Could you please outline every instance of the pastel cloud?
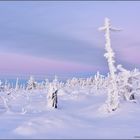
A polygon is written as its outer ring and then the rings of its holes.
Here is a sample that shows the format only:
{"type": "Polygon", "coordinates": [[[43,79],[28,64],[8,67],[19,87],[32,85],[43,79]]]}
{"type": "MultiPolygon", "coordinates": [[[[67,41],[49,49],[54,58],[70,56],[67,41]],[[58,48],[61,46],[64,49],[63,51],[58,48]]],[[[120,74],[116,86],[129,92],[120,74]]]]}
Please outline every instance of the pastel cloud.
{"type": "Polygon", "coordinates": [[[86,1],[82,2],[49,2],[45,1],[39,2],[0,2],[0,53],[1,51],[0,58],[1,62],[0,69],[0,74],[5,73],[24,73],[28,74],[41,73],[43,74],[48,73],[76,73],[81,72],[85,73],[94,72],[98,70],[108,73],[107,63],[103,56],[104,52],[105,52],[104,47],[105,40],[104,39],[104,33],[98,32],[97,28],[103,25],[104,16],[108,16],[111,20],[112,24],[116,27],[120,27],[124,29],[122,32],[116,33],[111,33],[112,42],[112,46],[116,53],[116,60],[120,63],[126,65],[130,67],[135,65],[139,66],[139,46],[131,45],[135,42],[139,42],[139,38],[140,30],[139,31],[140,20],[138,14],[140,11],[140,2],[92,2],[86,1]]]}
{"type": "Polygon", "coordinates": [[[53,74],[61,72],[65,73],[66,72],[77,72],[75,71],[81,72],[88,71],[90,72],[98,69],[99,67],[88,65],[79,64],[79,63],[62,60],[55,60],[44,58],[36,57],[27,55],[23,55],[10,53],[0,53],[0,58],[1,62],[0,69],[2,72],[9,73],[7,72],[12,73],[29,74],[49,74],[49,73],[53,74]]]}
{"type": "Polygon", "coordinates": [[[118,52],[121,54],[119,54],[121,58],[121,60],[122,60],[132,65],[134,65],[140,68],[139,66],[140,64],[140,48],[138,47],[137,47],[131,46],[133,47],[129,47],[121,48],[121,51],[118,52]]]}

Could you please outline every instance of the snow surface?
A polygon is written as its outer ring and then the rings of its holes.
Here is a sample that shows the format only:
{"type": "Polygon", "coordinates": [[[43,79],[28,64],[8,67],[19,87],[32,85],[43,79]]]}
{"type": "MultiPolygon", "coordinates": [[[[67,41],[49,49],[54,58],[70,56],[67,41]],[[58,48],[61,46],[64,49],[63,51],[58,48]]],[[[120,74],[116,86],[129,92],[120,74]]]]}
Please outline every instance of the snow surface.
{"type": "Polygon", "coordinates": [[[105,90],[98,90],[98,92],[93,89],[78,89],[72,90],[68,89],[59,90],[58,95],[58,109],[47,109],[47,95],[45,90],[36,90],[28,93],[28,101],[26,97],[22,96],[23,93],[17,93],[18,97],[14,98],[11,104],[9,112],[5,112],[2,106],[2,101],[0,107],[0,138],[47,138],[54,138],[52,139],[59,138],[69,139],[80,138],[80,139],[87,138],[121,138],[127,138],[125,139],[135,138],[135,136],[140,136],[140,101],[138,97],[137,103],[132,102],[128,102],[122,101],[119,108],[115,111],[111,113],[104,113],[101,108],[107,98],[107,94],[105,90]]]}

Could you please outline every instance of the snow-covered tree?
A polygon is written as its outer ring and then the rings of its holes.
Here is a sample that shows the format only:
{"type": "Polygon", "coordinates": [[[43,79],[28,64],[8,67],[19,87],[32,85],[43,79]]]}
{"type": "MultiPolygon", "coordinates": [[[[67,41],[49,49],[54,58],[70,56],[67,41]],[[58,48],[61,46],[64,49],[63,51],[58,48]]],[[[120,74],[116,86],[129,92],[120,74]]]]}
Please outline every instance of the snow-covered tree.
{"type": "Polygon", "coordinates": [[[10,112],[10,109],[8,103],[8,98],[7,98],[3,96],[0,97],[2,99],[4,106],[6,110],[6,112],[10,112]]]}
{"type": "Polygon", "coordinates": [[[53,82],[54,83],[58,83],[58,77],[55,75],[53,82]]]}
{"type": "Polygon", "coordinates": [[[99,73],[99,72],[98,70],[94,77],[94,86],[96,90],[104,88],[104,76],[99,73]]]}
{"type": "Polygon", "coordinates": [[[11,94],[11,88],[10,84],[6,79],[4,85],[4,90],[8,95],[11,94]]]}
{"type": "Polygon", "coordinates": [[[117,109],[119,105],[118,92],[116,80],[116,74],[115,76],[116,68],[114,64],[115,62],[114,57],[115,59],[115,54],[112,48],[111,47],[111,41],[110,34],[110,30],[117,30],[113,28],[112,29],[109,18],[105,18],[105,22],[103,27],[99,28],[99,30],[104,31],[105,31],[105,39],[106,41],[105,46],[106,54],[105,52],[104,56],[107,60],[110,74],[111,79],[109,80],[112,82],[108,83],[111,85],[108,88],[108,98],[106,104],[107,102],[107,110],[112,111],[116,110],[117,109]]]}
{"type": "Polygon", "coordinates": [[[27,90],[31,90],[36,88],[37,87],[37,83],[34,78],[35,77],[31,76],[30,77],[27,83],[27,90]]]}
{"type": "Polygon", "coordinates": [[[45,88],[48,88],[49,85],[49,81],[46,77],[44,84],[45,88]]]}
{"type": "Polygon", "coordinates": [[[2,81],[0,79],[0,92],[3,91],[4,91],[4,85],[2,81]]]}
{"type": "Polygon", "coordinates": [[[120,72],[119,71],[118,78],[118,87],[120,88],[118,88],[120,96],[124,98],[127,101],[133,100],[135,99],[135,95],[140,89],[139,90],[140,86],[139,81],[140,80],[138,76],[140,75],[139,70],[138,72],[135,68],[134,71],[130,71],[123,68],[122,65],[118,65],[117,67],[120,72]]]}
{"type": "Polygon", "coordinates": [[[16,81],[15,90],[17,91],[19,88],[19,81],[17,77],[16,81]]]}
{"type": "Polygon", "coordinates": [[[55,84],[53,83],[51,83],[50,82],[48,91],[47,96],[47,107],[50,108],[57,108],[57,94],[58,90],[55,84]]]}

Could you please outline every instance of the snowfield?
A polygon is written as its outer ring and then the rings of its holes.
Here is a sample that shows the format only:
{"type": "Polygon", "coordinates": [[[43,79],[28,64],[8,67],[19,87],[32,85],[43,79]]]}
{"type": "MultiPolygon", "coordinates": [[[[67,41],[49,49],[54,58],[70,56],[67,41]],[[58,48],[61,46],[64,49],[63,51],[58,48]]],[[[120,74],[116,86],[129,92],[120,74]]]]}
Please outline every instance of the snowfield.
{"type": "Polygon", "coordinates": [[[92,88],[74,89],[64,88],[66,89],[60,89],[58,93],[58,109],[51,109],[47,108],[46,90],[36,90],[28,92],[28,98],[23,96],[25,93],[20,92],[20,91],[15,94],[13,100],[12,98],[10,105],[10,110],[6,112],[3,107],[2,101],[1,100],[0,124],[0,138],[46,138],[44,139],[51,138],[63,138],[68,139],[81,138],[79,139],[86,138],[120,138],[124,138],[128,139],[135,138],[135,136],[140,136],[140,101],[137,97],[137,103],[131,102],[122,101],[119,107],[116,111],[109,113],[104,112],[101,107],[104,103],[107,97],[107,94],[105,90],[96,90],[92,88]]]}
{"type": "Polygon", "coordinates": [[[105,47],[106,52],[104,56],[107,60],[109,69],[109,73],[105,76],[101,75],[98,71],[93,77],[85,78],[76,78],[68,79],[64,82],[59,82],[56,75],[51,83],[48,79],[39,83],[35,80],[33,76],[30,77],[26,84],[19,84],[19,79],[17,78],[15,86],[7,81],[4,83],[0,80],[0,138],[29,138],[40,139],[44,138],[55,139],[102,139],[100,138],[109,139],[129,139],[140,138],[140,72],[138,69],[130,70],[125,69],[121,64],[115,66],[115,54],[111,46],[110,31],[117,30],[112,27],[109,19],[105,18],[104,26],[99,29],[105,32],[105,38],[106,42],[105,47]]]}

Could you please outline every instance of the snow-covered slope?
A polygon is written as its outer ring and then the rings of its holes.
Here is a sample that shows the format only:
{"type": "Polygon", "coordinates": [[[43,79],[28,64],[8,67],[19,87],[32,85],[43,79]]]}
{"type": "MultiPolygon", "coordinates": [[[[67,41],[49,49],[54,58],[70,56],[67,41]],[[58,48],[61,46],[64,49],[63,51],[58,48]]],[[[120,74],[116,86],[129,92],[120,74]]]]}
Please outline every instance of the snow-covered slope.
{"type": "Polygon", "coordinates": [[[26,97],[21,96],[26,93],[19,92],[17,97],[14,99],[12,101],[9,112],[5,112],[1,108],[0,119],[0,138],[66,138],[126,138],[133,138],[136,136],[140,136],[140,107],[139,100],[137,100],[137,103],[129,102],[125,102],[123,101],[120,105],[119,109],[111,113],[106,113],[102,111],[101,107],[105,101],[107,97],[106,91],[102,90],[97,91],[93,89],[79,89],[71,90],[67,88],[58,91],[58,109],[48,109],[46,105],[47,105],[46,95],[47,95],[45,90],[39,90],[28,93],[29,100],[25,102],[26,97]],[[23,109],[23,104],[26,104],[23,109]]]}

